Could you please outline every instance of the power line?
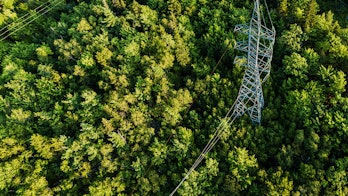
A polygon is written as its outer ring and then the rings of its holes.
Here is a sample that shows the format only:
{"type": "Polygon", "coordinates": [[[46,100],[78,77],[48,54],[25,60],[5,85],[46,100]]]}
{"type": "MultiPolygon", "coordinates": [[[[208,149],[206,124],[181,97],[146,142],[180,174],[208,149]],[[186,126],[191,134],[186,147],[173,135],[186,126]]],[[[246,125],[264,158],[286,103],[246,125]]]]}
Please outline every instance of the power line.
{"type": "MultiPolygon", "coordinates": [[[[44,7],[40,6],[34,10],[38,10],[38,14],[40,15],[37,15],[37,13],[23,20],[18,24],[17,24],[14,26],[9,28],[0,35],[1,36],[5,35],[8,31],[9,32],[6,36],[1,38],[0,41],[2,41],[4,40],[11,35],[18,31],[22,29],[35,20],[48,12],[61,3],[63,2],[60,0],[54,0],[51,4],[44,7]],[[26,22],[25,24],[20,24],[24,22],[26,22]],[[15,30],[11,32],[10,32],[13,29],[16,29],[15,30]],[[17,28],[15,28],[19,26],[21,27],[17,28]],[[25,21],[29,21],[27,22],[25,21]],[[42,11],[44,12],[41,12],[42,11]]],[[[10,26],[12,24],[7,25],[7,26],[0,30],[0,32],[4,30],[5,28],[10,26]]],[[[43,4],[47,4],[47,1],[46,3],[43,4]]],[[[27,16],[28,14],[24,15],[27,16]]],[[[20,20],[22,17],[19,19],[20,20]]]]}
{"type": "MultiPolygon", "coordinates": [[[[247,67],[245,72],[239,92],[236,100],[226,115],[224,119],[227,119],[227,122],[221,121],[213,136],[210,140],[194,163],[176,188],[172,192],[170,196],[174,195],[181,185],[189,176],[216,144],[219,140],[222,133],[228,129],[236,119],[241,116],[247,111],[253,123],[260,123],[261,119],[261,110],[264,104],[262,88],[262,84],[268,77],[270,72],[270,68],[273,52],[273,47],[275,39],[275,31],[266,3],[266,8],[268,13],[269,19],[271,23],[272,29],[268,29],[265,21],[262,25],[263,16],[261,16],[259,0],[254,0],[254,7],[251,19],[249,25],[236,25],[234,31],[249,35],[248,36],[248,42],[237,42],[235,48],[248,53],[247,63],[242,64],[247,67]],[[260,78],[262,74],[266,74],[262,82],[260,78]],[[259,40],[263,40],[262,44],[259,40]]],[[[236,57],[235,63],[242,58],[236,57]]]]}
{"type": "Polygon", "coordinates": [[[170,196],[174,195],[177,190],[179,189],[182,184],[189,176],[198,166],[202,161],[205,157],[212,149],[220,139],[220,138],[224,131],[226,131],[237,118],[239,116],[235,114],[234,108],[237,100],[235,102],[229,110],[225,117],[222,119],[227,119],[226,122],[222,120],[216,130],[212,137],[206,145],[199,156],[191,167],[187,173],[170,195],[170,196]]]}
{"type": "MultiPolygon", "coordinates": [[[[230,42],[226,47],[226,48],[223,53],[220,57],[218,61],[210,73],[210,75],[213,75],[218,67],[220,65],[223,58],[226,54],[231,44],[230,42]]],[[[204,91],[205,90],[200,90],[202,91],[199,91],[196,97],[190,105],[186,110],[186,111],[183,116],[183,119],[181,121],[182,124],[187,114],[198,99],[200,96],[204,91]]],[[[174,134],[175,133],[171,133],[169,137],[167,139],[165,145],[167,145],[171,139],[174,134]]],[[[153,165],[151,164],[146,170],[145,175],[147,174],[152,167],[153,165]]],[[[138,186],[138,185],[132,190],[131,195],[132,195],[134,191],[135,191],[138,186]]]]}
{"type": "MultiPolygon", "coordinates": [[[[24,22],[32,17],[34,15],[29,16],[30,14],[29,12],[27,13],[14,21],[12,23],[8,24],[0,30],[0,32],[3,32],[0,35],[0,37],[4,35],[12,29],[19,25],[19,24],[24,22]],[[16,24],[15,26],[11,26],[12,24],[16,24]],[[30,16],[27,18],[25,17],[30,16]],[[22,20],[23,19],[25,20],[22,20]],[[18,23],[19,22],[21,23],[18,23]],[[7,31],[4,31],[5,30],[7,31]]],[[[44,7],[44,6],[49,4],[49,2],[47,2],[43,4],[34,9],[33,11],[37,12],[41,12],[41,8],[44,7]]]]}
{"type": "Polygon", "coordinates": [[[339,0],[344,6],[348,8],[348,4],[344,2],[341,0],[339,0]]]}

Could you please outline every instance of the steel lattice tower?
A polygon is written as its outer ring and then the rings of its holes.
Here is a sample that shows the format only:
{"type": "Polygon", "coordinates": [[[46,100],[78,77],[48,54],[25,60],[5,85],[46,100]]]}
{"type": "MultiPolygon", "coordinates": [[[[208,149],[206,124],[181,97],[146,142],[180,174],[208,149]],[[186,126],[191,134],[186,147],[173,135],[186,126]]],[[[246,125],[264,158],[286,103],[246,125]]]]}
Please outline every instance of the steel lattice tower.
{"type": "Polygon", "coordinates": [[[264,101],[262,89],[262,83],[266,81],[270,74],[271,63],[273,52],[273,47],[275,40],[275,35],[276,33],[265,1],[265,4],[267,11],[269,21],[268,21],[272,28],[268,28],[266,21],[260,9],[260,0],[254,0],[254,7],[251,20],[249,24],[244,24],[236,25],[234,31],[244,34],[248,36],[248,40],[238,42],[234,48],[248,53],[247,57],[243,57],[239,56],[235,58],[234,63],[243,65],[246,67],[239,93],[235,102],[228,112],[225,117],[216,130],[213,137],[209,141],[202,151],[200,155],[176,188],[172,192],[170,196],[174,195],[175,193],[182,184],[201,162],[219,140],[222,133],[226,131],[236,118],[241,117],[246,111],[254,123],[261,123],[261,110],[264,104],[264,101]]]}
{"type": "Polygon", "coordinates": [[[237,32],[248,35],[248,41],[238,41],[235,48],[248,53],[247,57],[236,56],[234,63],[239,63],[247,67],[246,69],[239,92],[233,114],[238,117],[243,115],[246,111],[248,113],[252,121],[259,124],[261,120],[261,110],[264,104],[264,101],[262,89],[262,83],[268,79],[270,72],[271,63],[273,51],[273,47],[275,40],[275,30],[273,24],[270,30],[260,10],[260,4],[259,0],[255,0],[252,17],[249,24],[242,24],[236,25],[234,31],[237,32]]]}

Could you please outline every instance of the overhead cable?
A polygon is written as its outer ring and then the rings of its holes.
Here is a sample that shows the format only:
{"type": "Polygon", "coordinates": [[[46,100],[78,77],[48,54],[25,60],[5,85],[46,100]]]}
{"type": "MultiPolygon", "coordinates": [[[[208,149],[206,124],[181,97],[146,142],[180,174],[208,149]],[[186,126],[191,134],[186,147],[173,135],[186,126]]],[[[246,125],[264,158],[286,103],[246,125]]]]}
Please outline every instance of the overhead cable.
{"type": "MultiPolygon", "coordinates": [[[[4,35],[6,35],[0,39],[0,41],[2,41],[9,37],[11,35],[27,26],[29,24],[37,19],[51,10],[55,7],[62,3],[62,0],[54,0],[54,1],[50,3],[51,4],[44,7],[40,6],[39,10],[38,8],[34,9],[39,11],[38,12],[39,15],[35,14],[25,19],[21,22],[19,24],[15,24],[15,25],[9,28],[5,31],[1,33],[0,37],[4,35]],[[26,22],[25,24],[21,24],[24,22],[26,22]],[[14,31],[10,31],[13,29],[15,29],[14,31]]],[[[7,25],[7,26],[0,30],[0,32],[2,31],[11,24],[7,25]]],[[[47,3],[46,1],[45,5],[47,3]]],[[[27,17],[27,14],[26,15],[27,17]]]]}

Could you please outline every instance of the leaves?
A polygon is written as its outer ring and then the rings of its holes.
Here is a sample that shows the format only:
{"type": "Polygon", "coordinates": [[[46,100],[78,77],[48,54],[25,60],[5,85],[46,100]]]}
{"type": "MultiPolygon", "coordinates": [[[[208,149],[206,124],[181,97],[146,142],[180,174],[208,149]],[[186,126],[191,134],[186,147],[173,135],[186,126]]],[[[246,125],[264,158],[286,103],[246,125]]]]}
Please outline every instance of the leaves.
{"type": "MultiPolygon", "coordinates": [[[[232,47],[237,35],[232,32],[235,25],[249,21],[253,1],[190,1],[186,0],[154,1],[99,0],[86,2],[78,1],[64,1],[43,18],[35,20],[16,34],[0,43],[0,192],[7,195],[168,195],[178,184],[221,122],[236,98],[244,67],[231,65],[237,53],[232,47]]],[[[263,87],[265,102],[262,126],[252,126],[247,116],[239,117],[223,135],[215,147],[178,190],[179,195],[289,195],[347,194],[347,165],[348,141],[347,54],[348,31],[345,27],[347,10],[335,1],[297,0],[283,0],[276,2],[268,1],[270,13],[278,35],[274,52],[271,78],[263,87]]],[[[10,28],[17,24],[11,22],[36,12],[36,6],[44,5],[45,1],[28,1],[6,0],[0,2],[0,26],[10,28]]],[[[266,18],[266,6],[262,5],[261,10],[266,18]]]]}

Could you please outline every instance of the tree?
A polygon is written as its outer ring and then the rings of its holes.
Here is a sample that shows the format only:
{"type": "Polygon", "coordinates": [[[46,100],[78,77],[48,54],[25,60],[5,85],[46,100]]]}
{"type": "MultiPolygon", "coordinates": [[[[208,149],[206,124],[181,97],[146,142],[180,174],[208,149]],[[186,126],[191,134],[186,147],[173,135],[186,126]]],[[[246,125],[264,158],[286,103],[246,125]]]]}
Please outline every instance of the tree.
{"type": "Polygon", "coordinates": [[[280,39],[279,40],[280,44],[282,44],[285,48],[286,51],[295,52],[296,52],[300,51],[302,42],[305,40],[305,36],[303,34],[302,28],[296,24],[292,24],[291,26],[290,24],[290,30],[288,30],[283,32],[280,39]]]}
{"type": "Polygon", "coordinates": [[[258,166],[255,156],[252,156],[248,155],[248,151],[244,148],[241,148],[235,147],[235,151],[233,151],[229,152],[228,157],[228,161],[230,164],[230,173],[231,174],[227,175],[227,179],[225,185],[230,192],[234,194],[239,194],[244,190],[246,190],[252,183],[254,179],[255,181],[255,177],[252,176],[253,170],[255,171],[258,166]]]}
{"type": "MultiPolygon", "coordinates": [[[[230,64],[237,54],[233,47],[235,40],[234,25],[249,22],[254,1],[161,0],[135,1],[122,0],[64,1],[43,17],[35,18],[38,6],[47,11],[49,2],[42,0],[30,1],[4,0],[0,3],[0,27],[14,28],[28,16],[31,23],[0,43],[0,192],[4,195],[168,195],[180,181],[187,170],[195,160],[220,123],[227,121],[223,117],[234,103],[244,70],[243,66],[230,64]]],[[[314,0],[282,0],[277,2],[268,1],[270,14],[278,35],[274,52],[271,77],[263,87],[265,107],[262,113],[263,120],[261,126],[251,125],[247,114],[233,122],[232,126],[222,134],[218,143],[206,157],[201,166],[196,168],[178,191],[182,195],[290,195],[347,194],[346,157],[348,152],[347,135],[348,104],[346,79],[347,45],[348,37],[345,14],[331,8],[334,3],[314,0]]],[[[266,8],[262,2],[262,13],[267,17],[266,8]]]]}

